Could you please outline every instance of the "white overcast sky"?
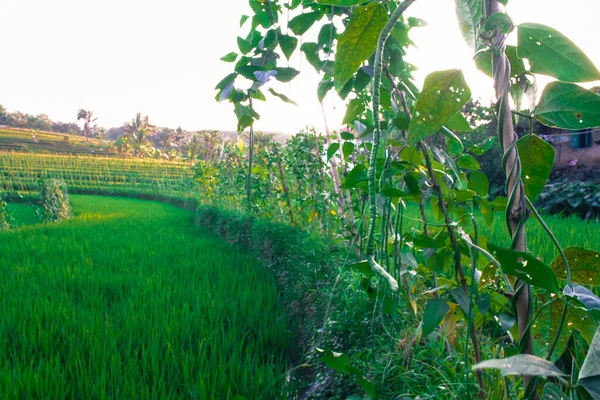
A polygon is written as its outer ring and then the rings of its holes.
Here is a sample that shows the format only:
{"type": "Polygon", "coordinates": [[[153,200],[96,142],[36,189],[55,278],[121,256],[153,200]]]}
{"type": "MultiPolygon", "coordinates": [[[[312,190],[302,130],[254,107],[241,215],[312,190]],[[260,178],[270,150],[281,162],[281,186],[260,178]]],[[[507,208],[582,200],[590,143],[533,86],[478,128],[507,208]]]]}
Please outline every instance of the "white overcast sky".
{"type": "MultiPolygon", "coordinates": [[[[129,120],[139,111],[150,116],[150,122],[158,126],[182,127],[188,130],[213,129],[235,130],[236,123],[231,104],[214,102],[214,85],[231,70],[232,65],[219,61],[220,57],[231,51],[237,51],[236,36],[245,36],[249,27],[239,28],[239,17],[249,11],[246,0],[0,0],[0,32],[2,55],[0,63],[0,103],[10,111],[21,111],[32,114],[48,114],[52,119],[66,122],[75,121],[78,108],[94,110],[99,125],[109,128],[129,120]]],[[[453,68],[463,68],[474,95],[488,101],[491,95],[491,80],[474,69],[470,51],[463,42],[457,26],[453,0],[418,0],[406,14],[427,20],[429,26],[413,30],[412,38],[418,47],[410,50],[408,60],[421,68],[415,75],[419,83],[429,71],[453,68]]],[[[582,48],[596,65],[600,67],[600,0],[509,0],[508,10],[515,23],[538,22],[556,28],[582,48]]],[[[299,103],[298,107],[285,104],[275,98],[256,106],[262,117],[256,126],[258,130],[294,133],[306,125],[323,126],[321,110],[316,97],[317,77],[307,61],[294,60],[290,66],[301,69],[301,75],[290,84],[280,84],[279,90],[299,103]]],[[[328,95],[326,102],[329,125],[334,128],[340,125],[344,107],[340,100],[328,95]]]]}

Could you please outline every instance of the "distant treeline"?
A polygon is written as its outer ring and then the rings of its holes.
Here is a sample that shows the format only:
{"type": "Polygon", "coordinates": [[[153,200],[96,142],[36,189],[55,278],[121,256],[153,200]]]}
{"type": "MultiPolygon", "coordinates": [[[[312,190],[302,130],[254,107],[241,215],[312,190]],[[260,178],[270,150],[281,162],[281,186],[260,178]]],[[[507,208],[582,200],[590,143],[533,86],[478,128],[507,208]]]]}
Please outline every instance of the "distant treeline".
{"type": "Polygon", "coordinates": [[[76,123],[72,122],[67,123],[63,122],[57,122],[50,119],[47,114],[32,115],[18,111],[12,112],[13,113],[7,111],[4,106],[0,105],[0,125],[4,125],[17,128],[31,129],[35,130],[46,131],[76,135],[82,135],[82,130],[76,123]]]}

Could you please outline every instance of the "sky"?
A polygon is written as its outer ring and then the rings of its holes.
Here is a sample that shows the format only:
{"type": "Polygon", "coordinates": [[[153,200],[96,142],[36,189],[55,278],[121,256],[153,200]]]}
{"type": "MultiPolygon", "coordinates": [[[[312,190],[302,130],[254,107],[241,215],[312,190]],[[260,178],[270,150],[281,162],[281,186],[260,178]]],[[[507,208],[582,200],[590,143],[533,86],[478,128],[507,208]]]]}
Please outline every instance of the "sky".
{"type": "MultiPolygon", "coordinates": [[[[48,114],[54,121],[75,122],[78,109],[93,110],[99,125],[109,128],[131,120],[137,112],[149,115],[151,124],[195,130],[208,129],[236,130],[236,122],[231,103],[215,101],[215,85],[232,70],[232,65],[218,60],[225,54],[237,50],[236,36],[246,36],[249,25],[239,28],[239,17],[250,12],[246,0],[52,0],[0,0],[0,31],[3,59],[0,63],[0,103],[10,111],[20,111],[32,114],[48,114]]],[[[471,51],[464,42],[458,29],[452,0],[417,0],[405,14],[424,19],[429,25],[411,31],[411,37],[417,46],[410,49],[406,60],[420,67],[414,74],[419,85],[429,72],[454,68],[462,68],[474,96],[489,104],[492,94],[492,81],[474,68],[471,51]]],[[[506,10],[515,23],[534,22],[545,24],[559,30],[573,41],[600,67],[599,24],[600,0],[510,0],[506,10]]],[[[256,130],[294,133],[308,125],[324,129],[324,119],[316,95],[317,75],[307,61],[296,58],[289,64],[302,72],[290,84],[280,84],[275,89],[296,101],[298,106],[288,105],[273,97],[265,104],[254,103],[262,118],[256,123],[256,130]]],[[[328,123],[331,128],[339,127],[345,110],[343,101],[331,94],[324,103],[328,123]]]]}

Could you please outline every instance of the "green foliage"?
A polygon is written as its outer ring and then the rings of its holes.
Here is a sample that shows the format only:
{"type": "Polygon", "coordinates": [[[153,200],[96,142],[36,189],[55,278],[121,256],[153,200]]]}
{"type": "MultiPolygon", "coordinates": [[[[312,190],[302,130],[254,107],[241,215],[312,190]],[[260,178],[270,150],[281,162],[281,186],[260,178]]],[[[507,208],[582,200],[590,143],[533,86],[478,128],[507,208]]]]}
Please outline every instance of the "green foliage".
{"type": "Polygon", "coordinates": [[[539,206],[542,211],[553,214],[572,215],[574,214],[587,219],[600,217],[600,183],[593,181],[585,182],[564,178],[552,182],[547,185],[542,192],[538,201],[539,206]]]}
{"type": "Polygon", "coordinates": [[[352,13],[352,17],[346,29],[339,39],[334,68],[334,80],[336,91],[341,92],[344,86],[359,68],[361,64],[371,56],[375,51],[378,38],[383,28],[388,20],[388,16],[384,7],[375,1],[365,6],[360,6],[352,13]]]}
{"type": "Polygon", "coordinates": [[[579,374],[579,379],[578,383],[587,389],[594,399],[600,398],[600,328],[598,328],[591,345],[588,354],[579,374]]]}
{"type": "Polygon", "coordinates": [[[518,26],[518,56],[529,60],[531,72],[548,75],[566,82],[586,82],[600,79],[600,72],[583,52],[571,41],[562,34],[554,29],[544,25],[532,23],[525,23],[518,26]]]}
{"type": "Polygon", "coordinates": [[[520,139],[517,145],[520,156],[522,160],[521,165],[521,174],[526,194],[531,201],[535,201],[544,188],[552,171],[554,163],[554,147],[537,136],[529,134],[520,139]]]}
{"type": "Polygon", "coordinates": [[[10,218],[11,218],[7,208],[7,204],[4,200],[0,198],[0,231],[9,229],[10,227],[10,222],[9,224],[10,218]]]}
{"type": "Polygon", "coordinates": [[[547,290],[555,294],[560,292],[560,287],[556,275],[552,269],[537,259],[533,256],[529,254],[501,248],[489,244],[488,247],[492,250],[492,254],[496,256],[501,265],[504,272],[509,275],[514,276],[530,284],[547,290]]]}
{"type": "Polygon", "coordinates": [[[422,336],[426,337],[430,334],[439,326],[447,312],[448,312],[450,308],[447,303],[443,300],[439,299],[429,299],[425,307],[423,319],[422,330],[422,336]]]}
{"type": "Polygon", "coordinates": [[[425,80],[423,89],[415,104],[414,118],[412,119],[408,133],[408,143],[413,144],[424,139],[433,134],[437,131],[461,109],[470,99],[471,93],[464,79],[462,71],[458,70],[450,70],[446,71],[435,72],[427,76],[425,80]]]}
{"type": "Polygon", "coordinates": [[[538,104],[534,110],[534,116],[545,125],[553,127],[557,127],[576,130],[600,126],[600,95],[572,83],[558,82],[552,82],[546,86],[538,104]]]}
{"type": "MultiPolygon", "coordinates": [[[[460,372],[454,368],[451,396],[472,398],[473,383],[467,373],[464,386],[456,385],[472,363],[501,354],[510,357],[525,349],[529,332],[533,332],[535,353],[482,363],[479,367],[497,367],[506,373],[560,377],[571,372],[565,364],[554,365],[539,356],[562,360],[567,348],[577,366],[583,363],[585,348],[592,342],[590,331],[597,326],[595,294],[573,280],[566,289],[548,263],[555,258],[561,241],[570,243],[573,235],[563,228],[555,237],[539,217],[540,225],[526,224],[526,195],[533,200],[541,193],[553,164],[553,148],[535,136],[525,136],[518,145],[508,124],[511,95],[518,110],[525,96],[535,93],[535,72],[549,74],[564,80],[585,80],[597,72],[575,46],[558,33],[532,23],[518,26],[519,46],[504,47],[506,37],[514,28],[510,17],[497,9],[497,2],[456,1],[461,31],[474,50],[476,63],[483,71],[493,76],[500,101],[489,110],[469,101],[471,92],[459,70],[437,71],[427,77],[422,88],[415,86],[410,72],[415,68],[403,60],[411,44],[408,32],[422,21],[401,15],[412,2],[296,1],[287,4],[290,31],[297,37],[313,29],[317,39],[303,42],[300,50],[322,78],[316,93],[321,102],[333,87],[343,99],[349,99],[343,122],[356,130],[345,134],[297,135],[280,147],[267,142],[258,145],[255,158],[243,146],[226,146],[220,160],[212,165],[218,180],[205,202],[218,208],[226,206],[238,213],[242,204],[239,185],[246,179],[253,198],[249,212],[267,220],[293,224],[323,237],[349,240],[348,254],[356,254],[360,264],[347,260],[337,265],[352,265],[353,280],[340,272],[343,304],[362,306],[350,317],[336,318],[338,333],[360,320],[369,327],[370,342],[344,348],[343,343],[323,347],[321,361],[352,379],[382,383],[382,395],[391,398],[413,394],[420,383],[401,392],[393,391],[410,380],[412,365],[410,356],[405,369],[377,371],[383,362],[372,354],[390,354],[390,344],[380,344],[391,337],[414,335],[420,324],[423,343],[410,342],[407,349],[446,341],[449,359],[462,352],[460,372]],[[510,230],[525,228],[536,233],[528,237],[529,249],[520,233],[508,235],[497,222],[496,211],[503,211],[510,230]],[[511,188],[508,200],[501,196],[507,171],[511,188]],[[366,318],[359,296],[373,308],[366,318]],[[512,157],[513,146],[517,146],[522,159],[512,157]],[[530,296],[517,295],[533,285],[530,296]],[[522,202],[516,201],[524,180],[522,202]],[[568,67],[578,61],[581,69],[568,67]],[[499,129],[499,141],[492,138],[499,129]]],[[[258,117],[253,115],[252,98],[264,98],[259,88],[278,76],[278,17],[263,18],[263,3],[255,14],[257,21],[244,41],[248,55],[235,66],[235,75],[218,84],[218,99],[233,102],[240,126],[252,128],[258,117]],[[235,88],[237,73],[255,82],[248,91],[235,88]]],[[[563,82],[554,84],[531,114],[519,114],[564,126],[570,117],[586,117],[580,124],[593,122],[596,111],[576,102],[557,113],[555,108],[576,99],[576,89],[563,82]],[[556,96],[556,87],[569,89],[556,96]]],[[[529,380],[498,379],[498,372],[476,373],[478,390],[494,398],[509,397],[529,380]]],[[[234,217],[234,235],[247,249],[249,220],[234,217]]],[[[284,55],[288,61],[298,45],[287,39],[284,55]]],[[[327,307],[337,317],[340,310],[333,296],[327,307]]],[[[435,397],[439,392],[425,384],[427,394],[435,397]]],[[[328,397],[354,394],[332,391],[328,397]]],[[[329,324],[327,310],[323,326],[335,331],[329,324]]]]}
{"type": "Polygon", "coordinates": [[[375,398],[375,387],[358,369],[351,364],[350,358],[346,355],[328,350],[317,349],[320,361],[337,372],[350,375],[355,376],[360,385],[364,388],[366,392],[371,398],[375,398]]]}
{"type": "Polygon", "coordinates": [[[42,181],[40,185],[41,187],[40,193],[41,215],[45,222],[54,222],[71,218],[71,208],[67,191],[66,183],[62,180],[51,178],[42,181]]]}
{"type": "Polygon", "coordinates": [[[456,5],[455,6],[460,29],[466,42],[472,49],[476,49],[480,40],[478,36],[481,22],[483,18],[483,6],[481,1],[475,0],[455,0],[456,5]]]}
{"type": "MultiPolygon", "coordinates": [[[[565,248],[564,252],[570,267],[570,276],[572,280],[576,281],[588,286],[600,286],[600,253],[575,246],[565,248]]],[[[560,279],[566,279],[566,266],[562,257],[557,257],[551,265],[551,267],[560,279]]]]}

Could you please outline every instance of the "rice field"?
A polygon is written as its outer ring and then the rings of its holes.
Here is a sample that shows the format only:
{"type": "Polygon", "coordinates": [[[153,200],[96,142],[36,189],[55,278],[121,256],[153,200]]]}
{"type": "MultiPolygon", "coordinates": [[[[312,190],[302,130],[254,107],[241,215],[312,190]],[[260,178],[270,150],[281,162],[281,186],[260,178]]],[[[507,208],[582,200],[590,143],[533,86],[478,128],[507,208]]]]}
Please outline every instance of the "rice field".
{"type": "Polygon", "coordinates": [[[70,191],[86,191],[137,194],[155,194],[164,196],[185,197],[193,197],[195,193],[195,185],[193,179],[193,173],[189,164],[150,159],[103,157],[74,155],[36,154],[0,151],[0,191],[17,192],[25,192],[38,191],[40,179],[51,178],[59,178],[65,181],[70,191]]]}
{"type": "MultiPolygon", "coordinates": [[[[585,221],[576,216],[564,217],[556,215],[542,215],[544,220],[563,248],[577,246],[596,251],[600,251],[600,222],[594,221],[585,221]]],[[[551,263],[559,254],[546,232],[532,214],[526,223],[527,249],[547,263],[551,263]]],[[[508,248],[510,244],[510,238],[505,224],[504,213],[496,212],[492,223],[488,224],[480,212],[475,210],[476,221],[478,225],[479,233],[492,243],[508,248]]],[[[407,228],[420,226],[420,216],[418,206],[409,203],[406,214],[409,219],[405,224],[407,228]]],[[[429,222],[435,224],[441,224],[442,220],[436,220],[431,210],[428,206],[426,214],[429,222]]]]}
{"type": "Polygon", "coordinates": [[[29,218],[28,223],[0,233],[0,309],[0,399],[235,399],[286,398],[282,390],[289,336],[283,311],[279,306],[276,284],[269,271],[250,258],[236,253],[230,247],[194,225],[192,212],[156,202],[128,199],[73,195],[71,201],[75,218],[50,225],[31,224],[31,212],[26,205],[10,205],[16,219],[29,218]]]}
{"type": "Polygon", "coordinates": [[[8,127],[0,129],[0,151],[12,151],[38,153],[85,154],[111,156],[115,156],[116,154],[108,150],[105,143],[97,139],[88,138],[88,142],[85,142],[83,137],[65,134],[8,127]]]}

